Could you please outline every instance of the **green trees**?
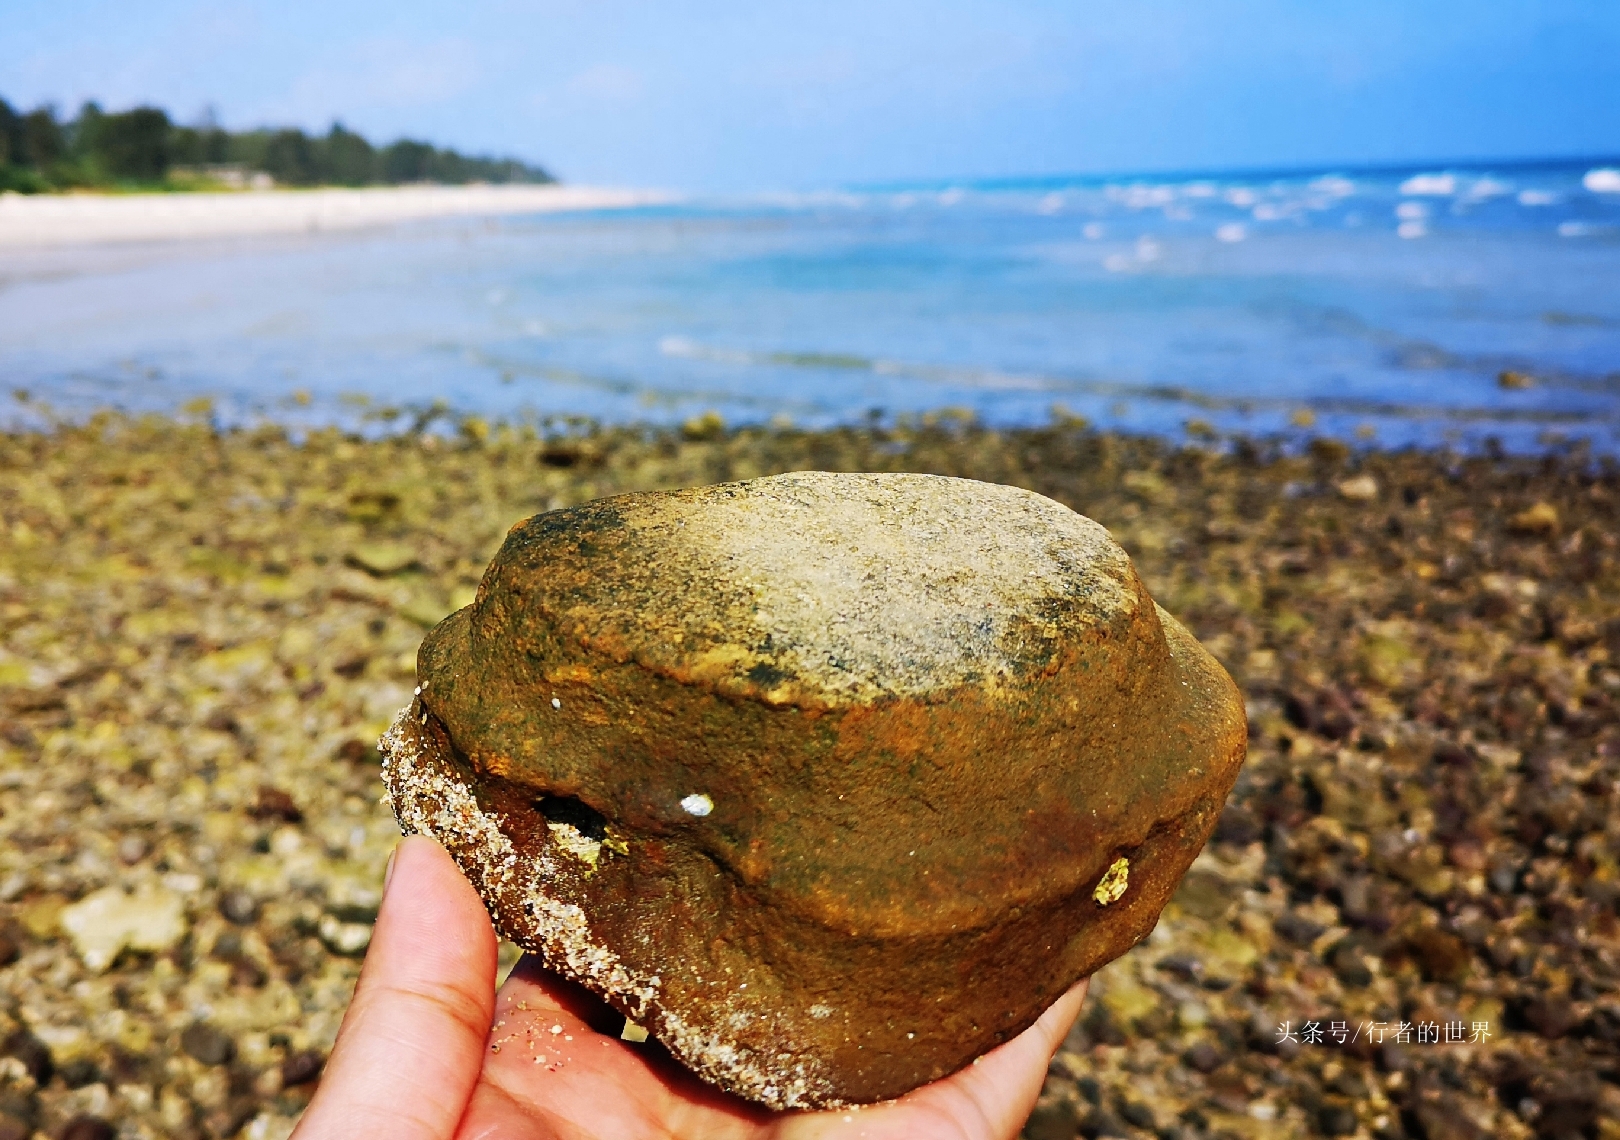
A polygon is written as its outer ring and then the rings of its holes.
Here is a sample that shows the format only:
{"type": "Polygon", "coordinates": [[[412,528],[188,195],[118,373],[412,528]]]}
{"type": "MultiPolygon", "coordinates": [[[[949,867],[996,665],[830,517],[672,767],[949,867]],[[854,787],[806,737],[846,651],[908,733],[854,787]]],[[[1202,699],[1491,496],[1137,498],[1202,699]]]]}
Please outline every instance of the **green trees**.
{"type": "Polygon", "coordinates": [[[463,183],[476,181],[541,183],[554,181],[546,171],[515,160],[466,156],[407,138],[380,148],[336,121],[324,136],[310,136],[295,128],[230,133],[209,122],[196,127],[174,124],[163,109],[147,106],[107,114],[95,102],[87,102],[73,120],[59,121],[54,107],[43,106],[22,115],[0,98],[0,188],[32,192],[79,187],[166,189],[246,184],[253,174],[268,175],[275,183],[289,186],[394,184],[414,182],[463,183]]]}

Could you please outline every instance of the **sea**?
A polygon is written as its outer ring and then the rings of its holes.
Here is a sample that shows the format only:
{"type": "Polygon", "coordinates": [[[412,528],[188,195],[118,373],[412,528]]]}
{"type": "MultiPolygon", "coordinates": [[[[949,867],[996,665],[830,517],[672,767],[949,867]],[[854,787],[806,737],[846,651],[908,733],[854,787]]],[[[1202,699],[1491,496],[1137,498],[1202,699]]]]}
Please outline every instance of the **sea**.
{"type": "Polygon", "coordinates": [[[462,416],[569,431],[595,424],[675,425],[714,411],[729,424],[894,425],[934,416],[1000,427],[1074,422],[1219,446],[1245,436],[1290,448],[1327,435],[1356,446],[1620,452],[1620,162],[1587,161],[1159,176],[946,181],[732,197],[691,197],[631,210],[429,221],[364,232],[0,254],[0,426],[31,429],[105,408],[207,416],[223,426],[276,422],[296,432],[333,424],[355,431],[451,430],[462,416]]]}

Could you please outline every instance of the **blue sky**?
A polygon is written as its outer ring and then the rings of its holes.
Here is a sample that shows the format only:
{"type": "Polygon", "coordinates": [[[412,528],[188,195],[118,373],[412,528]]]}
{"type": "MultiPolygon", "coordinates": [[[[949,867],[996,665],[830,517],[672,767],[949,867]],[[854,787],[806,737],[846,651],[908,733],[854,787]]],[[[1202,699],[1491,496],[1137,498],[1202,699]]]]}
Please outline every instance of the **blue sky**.
{"type": "Polygon", "coordinates": [[[7,0],[0,43],[0,95],[24,107],[51,100],[68,111],[92,96],[111,109],[152,101],[189,121],[211,103],[229,127],[286,123],[323,130],[335,117],[377,139],[406,133],[471,150],[520,154],[574,180],[705,190],[807,188],[877,181],[1205,168],[1396,162],[1462,157],[1620,154],[1620,4],[1610,0],[769,0],[498,0],[351,2],[340,0],[7,0]]]}

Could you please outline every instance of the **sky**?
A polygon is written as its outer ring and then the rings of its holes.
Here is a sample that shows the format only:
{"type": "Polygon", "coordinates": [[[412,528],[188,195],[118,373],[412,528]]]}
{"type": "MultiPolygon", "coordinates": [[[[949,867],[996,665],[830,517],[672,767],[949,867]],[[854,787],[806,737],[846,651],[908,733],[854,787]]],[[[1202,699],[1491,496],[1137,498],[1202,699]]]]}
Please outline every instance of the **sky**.
{"type": "Polygon", "coordinates": [[[408,135],[471,152],[518,155],[575,182],[732,193],[915,181],[1102,173],[1422,163],[1447,159],[1620,156],[1620,4],[1610,0],[735,0],[384,0],[4,0],[0,95],[22,109],[50,101],[67,113],[92,97],[111,110],[152,102],[188,122],[213,109],[224,126],[293,125],[324,131],[334,118],[378,141],[408,135]]]}

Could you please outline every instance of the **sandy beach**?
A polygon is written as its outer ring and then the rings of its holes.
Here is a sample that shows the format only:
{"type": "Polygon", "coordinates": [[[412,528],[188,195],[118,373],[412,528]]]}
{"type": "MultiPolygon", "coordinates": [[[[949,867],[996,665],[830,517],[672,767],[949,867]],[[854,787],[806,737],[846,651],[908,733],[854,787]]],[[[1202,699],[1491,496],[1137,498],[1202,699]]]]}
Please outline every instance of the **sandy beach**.
{"type": "Polygon", "coordinates": [[[548,436],[476,420],[371,442],[328,429],[296,443],[279,427],[223,432],[205,423],[106,416],[47,434],[0,434],[0,1135],[57,1134],[81,1117],[117,1122],[119,1136],[284,1139],[318,1079],[370,935],[384,863],[399,833],[382,797],[375,738],[413,688],[415,650],[425,630],[468,600],[507,527],[526,515],[624,491],[702,484],[797,469],[928,471],[1029,487],[1106,524],[1131,554],[1150,589],[1230,670],[1249,702],[1250,756],[1215,836],[1148,940],[1097,975],[1086,1011],[1054,1063],[1026,1137],[1239,1138],[1334,1136],[1460,1140],[1613,1136],[1620,1116],[1620,815],[1620,628],[1611,602],[1620,584],[1620,471],[1577,454],[1532,460],[1349,450],[1328,440],[1295,457],[1241,445],[1226,454],[1065,426],[997,433],[947,418],[887,430],[729,431],[702,419],[675,433],[628,428],[548,436]]]}
{"type": "Polygon", "coordinates": [[[491,185],[413,186],[243,192],[142,194],[0,195],[0,251],[137,242],[170,241],[350,230],[424,219],[625,208],[667,201],[672,196],[654,191],[562,185],[491,185]]]}

